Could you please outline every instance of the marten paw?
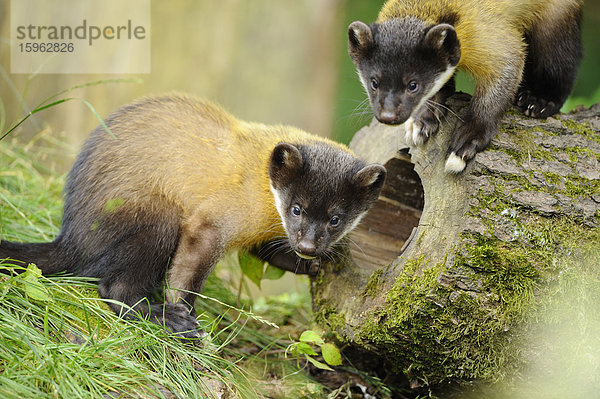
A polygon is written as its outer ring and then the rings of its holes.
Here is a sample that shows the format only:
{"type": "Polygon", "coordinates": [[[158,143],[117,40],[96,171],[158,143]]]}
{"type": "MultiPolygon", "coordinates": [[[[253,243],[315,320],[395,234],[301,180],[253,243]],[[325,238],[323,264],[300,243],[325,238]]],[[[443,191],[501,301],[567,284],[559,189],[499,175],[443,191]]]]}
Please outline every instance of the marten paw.
{"type": "Polygon", "coordinates": [[[546,118],[559,112],[561,105],[549,100],[535,96],[529,91],[524,91],[519,93],[516,97],[515,105],[524,115],[536,118],[546,118]]]}
{"type": "Polygon", "coordinates": [[[321,262],[319,258],[313,259],[302,259],[298,262],[296,262],[296,267],[294,271],[295,274],[306,274],[310,276],[316,276],[321,268],[321,262]]]}
{"type": "Polygon", "coordinates": [[[464,157],[460,157],[453,151],[448,157],[445,164],[445,169],[447,173],[451,173],[456,174],[462,172],[466,166],[466,161],[464,157]]]}
{"type": "Polygon", "coordinates": [[[307,269],[307,274],[311,276],[315,276],[319,273],[321,266],[321,262],[319,259],[315,259],[311,261],[310,262],[307,269]]]}
{"type": "Polygon", "coordinates": [[[495,129],[489,127],[485,128],[473,123],[460,125],[454,135],[449,150],[449,155],[446,162],[445,167],[446,172],[456,174],[462,172],[465,168],[467,163],[470,159],[474,158],[477,153],[486,148],[495,134],[495,129]]]}
{"type": "Polygon", "coordinates": [[[441,116],[437,112],[433,112],[427,108],[423,108],[413,118],[412,116],[404,123],[406,142],[409,146],[417,146],[421,145],[429,139],[434,134],[439,130],[439,121],[441,116]]]}
{"type": "Polygon", "coordinates": [[[188,307],[188,306],[182,303],[167,303],[163,304],[153,304],[150,309],[151,321],[162,326],[179,337],[192,339],[197,338],[202,338],[206,334],[202,331],[197,329],[198,325],[197,321],[193,314],[188,307]]]}

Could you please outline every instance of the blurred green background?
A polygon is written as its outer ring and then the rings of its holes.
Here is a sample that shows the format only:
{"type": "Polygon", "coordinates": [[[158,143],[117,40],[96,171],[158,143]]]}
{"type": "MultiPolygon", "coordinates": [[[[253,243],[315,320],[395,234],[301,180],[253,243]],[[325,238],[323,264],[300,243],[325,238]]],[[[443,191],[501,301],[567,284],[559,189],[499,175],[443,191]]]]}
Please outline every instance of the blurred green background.
{"type": "MultiPolygon", "coordinates": [[[[194,1],[190,0],[152,1],[151,43],[152,47],[151,73],[142,75],[94,75],[40,74],[33,76],[10,73],[9,0],[0,0],[0,130],[4,131],[27,112],[49,96],[75,85],[101,79],[122,78],[139,78],[141,83],[109,84],[79,89],[68,95],[88,100],[102,117],[140,96],[176,90],[192,93],[218,102],[242,119],[272,123],[292,124],[317,134],[348,142],[356,131],[371,120],[371,115],[353,66],[346,52],[346,27],[353,20],[373,21],[383,1],[361,0],[251,0],[194,1]]],[[[72,153],[48,160],[49,167],[67,170],[78,148],[87,135],[98,123],[94,115],[82,102],[72,101],[38,113],[12,134],[11,138],[25,142],[42,132],[52,135],[73,147],[72,153]]],[[[588,105],[600,101],[600,1],[586,1],[585,6],[584,36],[585,56],[575,90],[565,109],[569,109],[580,103],[588,105]]],[[[469,77],[461,76],[458,81],[459,89],[470,91],[474,85],[469,77]]],[[[52,7],[52,1],[39,2],[41,7],[52,7]]],[[[115,56],[114,63],[123,62],[115,56]]]]}

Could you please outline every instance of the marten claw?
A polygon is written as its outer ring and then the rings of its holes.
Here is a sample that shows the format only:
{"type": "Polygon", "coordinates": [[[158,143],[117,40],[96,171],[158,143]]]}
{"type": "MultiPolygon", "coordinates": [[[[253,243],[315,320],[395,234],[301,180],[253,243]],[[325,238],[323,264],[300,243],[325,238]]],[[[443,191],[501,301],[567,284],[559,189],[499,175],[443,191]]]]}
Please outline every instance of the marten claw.
{"type": "Polygon", "coordinates": [[[524,115],[535,118],[546,118],[558,112],[560,108],[555,102],[536,96],[529,91],[525,91],[520,94],[515,104],[517,107],[524,115]]]}

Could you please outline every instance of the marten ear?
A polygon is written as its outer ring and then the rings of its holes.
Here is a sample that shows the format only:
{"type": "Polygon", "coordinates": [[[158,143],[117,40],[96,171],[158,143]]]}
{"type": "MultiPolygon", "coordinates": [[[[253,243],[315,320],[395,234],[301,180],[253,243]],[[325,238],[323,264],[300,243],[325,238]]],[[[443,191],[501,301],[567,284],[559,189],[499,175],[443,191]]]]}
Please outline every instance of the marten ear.
{"type": "Polygon", "coordinates": [[[348,28],[349,48],[349,55],[353,58],[363,55],[368,49],[372,48],[374,42],[372,30],[368,25],[363,22],[359,21],[355,21],[350,24],[348,28]]]}
{"type": "Polygon", "coordinates": [[[366,189],[369,194],[373,196],[375,200],[378,196],[383,186],[386,175],[386,169],[382,165],[376,164],[371,164],[363,168],[356,173],[353,178],[354,183],[361,189],[366,189]]]}
{"type": "Polygon", "coordinates": [[[460,44],[454,26],[447,24],[439,24],[428,30],[423,40],[425,46],[433,49],[437,52],[443,52],[448,57],[450,65],[457,65],[459,61],[461,52],[460,49],[460,44]]]}
{"type": "Polygon", "coordinates": [[[271,155],[269,167],[269,174],[272,184],[275,188],[279,188],[291,180],[298,175],[303,165],[303,160],[302,155],[297,147],[287,143],[279,143],[274,149],[271,155]]]}

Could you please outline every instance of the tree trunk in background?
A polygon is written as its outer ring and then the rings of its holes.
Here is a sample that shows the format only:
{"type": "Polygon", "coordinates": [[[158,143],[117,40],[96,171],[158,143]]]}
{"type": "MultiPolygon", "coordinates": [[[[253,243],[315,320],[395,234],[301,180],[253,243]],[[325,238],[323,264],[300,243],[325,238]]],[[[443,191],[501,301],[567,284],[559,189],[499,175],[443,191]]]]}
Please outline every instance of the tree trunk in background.
{"type": "MultiPolygon", "coordinates": [[[[563,316],[546,311],[564,298],[570,282],[594,283],[586,298],[575,300],[580,304],[590,300],[595,310],[600,300],[599,278],[600,250],[600,103],[589,109],[542,120],[531,119],[518,114],[507,115],[498,136],[489,149],[477,155],[462,174],[455,176],[444,173],[446,149],[457,118],[450,114],[438,134],[421,147],[408,149],[404,142],[404,127],[390,127],[374,122],[357,133],[350,146],[368,161],[384,163],[388,169],[388,178],[380,200],[351,237],[350,255],[341,265],[328,265],[313,283],[313,305],[317,322],[335,334],[349,348],[385,359],[383,364],[388,376],[401,376],[413,388],[440,389],[447,384],[518,379],[522,370],[548,349],[536,333],[557,320],[571,320],[578,305],[567,306],[563,316]]],[[[459,94],[450,99],[449,106],[461,116],[469,97],[459,94]]]]}
{"type": "MultiPolygon", "coordinates": [[[[10,73],[10,31],[9,2],[0,0],[0,56],[0,67],[7,73],[0,76],[0,126],[6,116],[6,129],[45,99],[75,85],[106,79],[130,79],[131,83],[103,84],[81,88],[63,97],[80,97],[90,102],[102,118],[138,97],[176,90],[201,96],[217,102],[239,118],[271,124],[289,124],[326,137],[331,136],[334,120],[332,116],[337,93],[340,47],[346,44],[343,4],[340,0],[306,0],[291,2],[260,0],[242,2],[234,0],[210,1],[179,0],[166,2],[156,1],[151,2],[151,24],[150,29],[152,61],[151,74],[129,75],[44,74],[30,75],[10,73]]],[[[48,125],[53,131],[53,136],[77,149],[98,122],[94,114],[80,101],[71,101],[34,115],[11,135],[26,143],[48,125]]],[[[48,161],[60,163],[59,170],[68,170],[73,158],[62,155],[48,161]]],[[[40,2],[39,7],[48,9],[48,15],[55,11],[52,2],[40,2]]],[[[114,53],[114,64],[128,61],[114,53]]],[[[119,23],[121,16],[113,15],[115,23],[119,23]]]]}

